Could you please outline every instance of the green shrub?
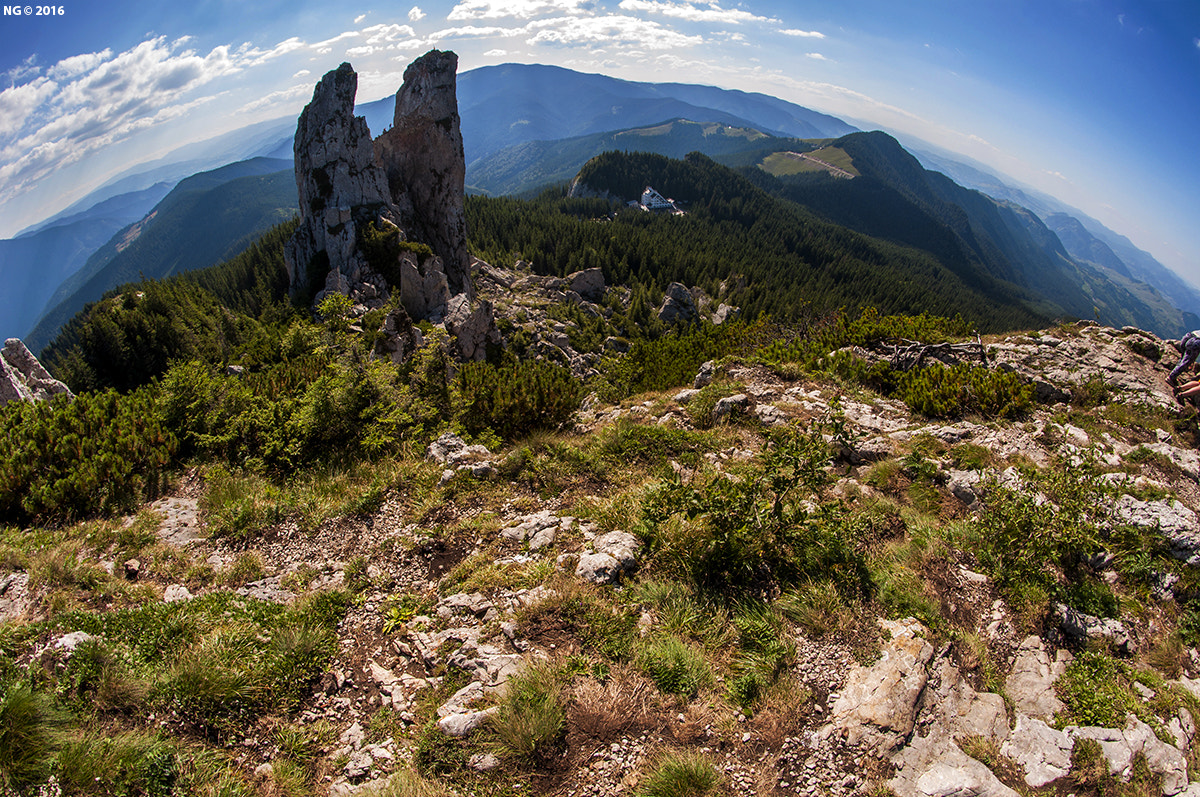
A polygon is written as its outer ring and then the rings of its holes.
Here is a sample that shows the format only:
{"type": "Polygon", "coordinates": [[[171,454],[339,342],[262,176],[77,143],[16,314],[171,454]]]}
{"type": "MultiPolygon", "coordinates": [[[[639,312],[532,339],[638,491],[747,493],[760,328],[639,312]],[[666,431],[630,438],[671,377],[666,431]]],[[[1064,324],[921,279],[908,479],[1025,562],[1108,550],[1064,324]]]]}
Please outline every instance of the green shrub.
{"type": "Polygon", "coordinates": [[[686,698],[692,698],[712,681],[711,670],[702,652],[674,635],[656,637],[644,645],[638,654],[638,664],[662,692],[686,698]]]}
{"type": "Polygon", "coordinates": [[[1091,651],[1083,651],[1069,665],[1055,684],[1055,690],[1065,706],[1059,715],[1060,723],[1102,727],[1123,727],[1127,715],[1133,713],[1140,716],[1146,713],[1144,705],[1133,690],[1127,667],[1107,655],[1091,651]]]}
{"type": "Polygon", "coordinates": [[[119,794],[143,794],[149,797],[168,797],[176,793],[175,787],[181,775],[181,760],[174,743],[155,734],[139,731],[113,734],[95,731],[87,731],[67,741],[56,756],[54,772],[66,794],[102,797],[119,794]]]}
{"type": "Polygon", "coordinates": [[[580,383],[565,368],[541,361],[522,361],[497,367],[484,362],[468,363],[461,368],[454,386],[458,397],[456,415],[458,421],[467,432],[474,435],[490,430],[505,440],[513,440],[538,429],[554,430],[565,424],[578,406],[582,390],[580,383]]]}
{"type": "Polygon", "coordinates": [[[1058,467],[1037,475],[1030,486],[1021,491],[993,485],[985,490],[983,511],[971,526],[978,535],[976,553],[986,572],[993,577],[1010,602],[1026,606],[1049,597],[1081,600],[1090,607],[1110,614],[1116,610],[1110,591],[1093,579],[1081,565],[1084,558],[1100,551],[1104,544],[1100,530],[1111,525],[1107,520],[1110,490],[1087,466],[1071,468],[1058,467]],[[1040,492],[1046,498],[1038,498],[1034,491],[1040,492]]]}
{"type": "Polygon", "coordinates": [[[177,447],[176,438],[161,422],[152,390],[144,389],[122,396],[113,391],[82,394],[71,401],[63,396],[47,402],[11,401],[0,410],[0,516],[19,521],[65,521],[103,513],[132,512],[142,501],[156,497],[166,482],[166,470],[177,447]]]}
{"type": "Polygon", "coordinates": [[[720,785],[722,778],[712,761],[702,754],[691,752],[678,752],[665,755],[655,763],[654,768],[645,778],[637,793],[639,797],[700,797],[713,793],[720,785]]]}
{"type": "Polygon", "coordinates": [[[489,726],[494,734],[497,747],[504,756],[527,761],[548,756],[560,743],[565,729],[565,713],[562,702],[563,674],[551,664],[541,664],[529,667],[517,673],[507,683],[497,711],[490,719],[489,726]]]}
{"type": "Polygon", "coordinates": [[[467,749],[461,740],[448,736],[440,730],[435,719],[423,725],[418,734],[416,746],[413,755],[413,764],[419,773],[426,776],[440,776],[453,775],[463,772],[467,765],[469,754],[467,749]]]}
{"type": "Polygon", "coordinates": [[[776,603],[777,609],[786,617],[799,625],[810,636],[818,639],[834,632],[845,631],[853,621],[853,614],[832,581],[816,581],[797,586],[782,594],[776,603]]]}
{"type": "Polygon", "coordinates": [[[654,562],[675,577],[685,579],[700,592],[727,600],[767,593],[818,578],[830,578],[849,594],[858,594],[867,584],[864,557],[854,547],[856,520],[837,503],[809,503],[820,496],[830,478],[827,469],[832,454],[819,423],[803,432],[793,426],[773,436],[760,458],[760,463],[735,480],[721,473],[685,484],[676,478],[649,489],[643,498],[641,536],[649,542],[654,562]]]}
{"type": "Polygon", "coordinates": [[[776,681],[781,673],[795,657],[794,646],[784,638],[780,617],[769,604],[751,601],[736,607],[733,617],[733,623],[738,633],[738,652],[733,663],[733,676],[729,688],[731,698],[743,708],[750,709],[776,681]]]}
{"type": "Polygon", "coordinates": [[[22,790],[28,786],[41,781],[48,775],[51,758],[59,746],[61,729],[66,720],[53,706],[48,696],[33,691],[27,683],[8,683],[0,701],[0,785],[8,789],[22,790]]]}

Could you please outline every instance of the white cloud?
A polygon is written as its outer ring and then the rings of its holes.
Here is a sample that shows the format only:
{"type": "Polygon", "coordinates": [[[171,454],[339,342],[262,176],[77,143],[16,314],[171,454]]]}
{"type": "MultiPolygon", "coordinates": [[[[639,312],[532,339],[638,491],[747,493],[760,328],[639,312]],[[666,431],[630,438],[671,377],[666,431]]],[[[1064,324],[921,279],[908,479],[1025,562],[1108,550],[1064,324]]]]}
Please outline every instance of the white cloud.
{"type": "Polygon", "coordinates": [[[622,0],[619,5],[620,9],[626,11],[640,11],[661,14],[668,17],[710,24],[740,24],[744,22],[779,22],[775,19],[758,16],[740,9],[722,9],[717,2],[707,3],[707,8],[698,7],[689,3],[679,3],[662,0],[622,0]]]}
{"type": "Polygon", "coordinates": [[[308,45],[297,37],[292,37],[279,43],[274,48],[265,51],[244,46],[239,55],[247,59],[245,66],[258,66],[293,51],[301,49],[308,45]]]}
{"type": "Polygon", "coordinates": [[[28,57],[20,64],[7,70],[4,74],[11,86],[24,81],[39,74],[42,70],[37,64],[37,55],[33,54],[28,57]]]}
{"type": "Polygon", "coordinates": [[[292,78],[298,78],[307,76],[311,74],[311,71],[307,69],[302,69],[293,74],[292,78]]]}
{"type": "Polygon", "coordinates": [[[102,63],[112,57],[112,49],[106,49],[102,52],[83,54],[69,57],[60,61],[47,71],[47,76],[53,80],[65,80],[95,68],[102,63]]]}
{"type": "Polygon", "coordinates": [[[115,55],[108,51],[64,58],[48,70],[46,75],[0,93],[0,204],[28,190],[45,177],[135,133],[180,116],[215,97],[217,92],[198,99],[192,94],[198,88],[259,62],[269,54],[244,48],[235,51],[223,44],[204,55],[183,47],[186,38],[170,42],[159,36],[115,55]]]}
{"type": "Polygon", "coordinates": [[[686,35],[662,26],[655,22],[630,16],[610,15],[602,17],[570,17],[533,21],[526,26],[530,33],[529,44],[590,45],[641,47],[652,50],[661,50],[694,46],[704,43],[703,37],[686,35]]]}
{"type": "Polygon", "coordinates": [[[507,28],[495,26],[462,26],[453,28],[442,29],[429,35],[430,41],[436,41],[447,38],[481,38],[493,36],[508,38],[522,35],[526,32],[526,28],[507,28]]]}
{"type": "Polygon", "coordinates": [[[783,34],[796,37],[809,38],[824,39],[826,34],[816,31],[808,31],[796,29],[786,29],[779,31],[783,34]]]}
{"type": "Polygon", "coordinates": [[[416,34],[413,28],[407,25],[385,24],[380,24],[365,28],[359,33],[367,37],[367,44],[379,44],[385,42],[394,42],[413,38],[416,34]]]}
{"type": "Polygon", "coordinates": [[[525,19],[551,12],[577,13],[590,4],[590,0],[463,0],[453,7],[447,18],[449,20],[494,19],[508,17],[513,17],[525,19]]]}
{"type": "Polygon", "coordinates": [[[418,6],[414,6],[408,13],[408,19],[413,22],[419,21],[426,16],[425,12],[418,6]]]}
{"type": "Polygon", "coordinates": [[[272,92],[261,98],[248,103],[235,111],[234,113],[248,113],[271,105],[305,97],[312,91],[312,86],[307,84],[294,86],[287,89],[272,92]]]}
{"type": "Polygon", "coordinates": [[[503,49],[493,49],[484,53],[484,57],[503,57],[508,55],[508,51],[503,49]]]}
{"type": "Polygon", "coordinates": [[[354,18],[354,24],[359,24],[366,18],[367,14],[362,14],[354,18]]]}
{"type": "Polygon", "coordinates": [[[814,52],[810,52],[806,53],[806,57],[812,60],[825,61],[830,60],[820,53],[814,52]]]}

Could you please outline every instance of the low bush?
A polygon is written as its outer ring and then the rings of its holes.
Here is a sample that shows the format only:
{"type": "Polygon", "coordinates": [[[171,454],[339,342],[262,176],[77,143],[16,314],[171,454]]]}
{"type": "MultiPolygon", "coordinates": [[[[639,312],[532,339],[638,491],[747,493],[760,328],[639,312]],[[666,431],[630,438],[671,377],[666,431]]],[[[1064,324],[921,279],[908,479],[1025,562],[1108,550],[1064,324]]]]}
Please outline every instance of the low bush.
{"type": "Polygon", "coordinates": [[[567,369],[549,363],[531,360],[505,364],[498,367],[487,363],[468,363],[461,368],[454,384],[457,400],[456,414],[462,427],[470,434],[476,435],[489,430],[505,440],[513,440],[539,429],[553,430],[563,426],[578,407],[583,388],[567,369]]]}
{"type": "Polygon", "coordinates": [[[637,793],[639,797],[702,797],[716,792],[722,781],[721,775],[711,760],[702,754],[691,752],[671,752],[664,755],[655,762],[651,771],[644,779],[637,793]]]}
{"type": "Polygon", "coordinates": [[[497,747],[503,756],[526,762],[547,758],[559,745],[565,731],[565,713],[563,705],[563,673],[552,664],[545,663],[526,668],[509,679],[497,710],[489,722],[497,747]]]}
{"type": "Polygon", "coordinates": [[[61,743],[60,731],[66,719],[53,705],[49,696],[34,691],[28,683],[15,682],[5,684],[3,694],[0,698],[0,785],[6,790],[22,791],[29,785],[43,781],[48,776],[51,759],[61,743]]]}
{"type": "Polygon", "coordinates": [[[662,692],[690,699],[712,682],[712,674],[703,652],[673,635],[655,637],[643,645],[637,656],[638,664],[662,692]]]}
{"type": "Polygon", "coordinates": [[[112,391],[81,394],[73,400],[61,397],[45,402],[12,401],[0,409],[0,515],[17,522],[67,521],[103,513],[132,512],[142,502],[157,497],[166,482],[167,470],[177,447],[176,438],[160,420],[153,390],[141,389],[125,396],[112,391]]]}

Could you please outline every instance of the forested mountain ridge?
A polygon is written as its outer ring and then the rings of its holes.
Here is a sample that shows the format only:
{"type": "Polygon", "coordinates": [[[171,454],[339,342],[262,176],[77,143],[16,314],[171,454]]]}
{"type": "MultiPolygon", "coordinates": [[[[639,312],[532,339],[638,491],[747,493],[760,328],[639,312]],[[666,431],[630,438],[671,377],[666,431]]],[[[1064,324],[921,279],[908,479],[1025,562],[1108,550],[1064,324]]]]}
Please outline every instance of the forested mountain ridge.
{"type": "Polygon", "coordinates": [[[860,176],[852,180],[836,180],[809,174],[788,175],[765,183],[768,189],[850,228],[930,251],[952,268],[982,268],[994,277],[1022,287],[1037,295],[1039,311],[1052,316],[1097,317],[1117,325],[1135,325],[1167,335],[1181,335],[1193,320],[1147,286],[1133,285],[1127,274],[1110,277],[1087,262],[1072,257],[1057,236],[1035,214],[1017,204],[996,200],[980,192],[964,188],[941,173],[928,171],[887,133],[852,133],[829,143],[849,155],[860,176]]]}
{"type": "Polygon", "coordinates": [[[521,194],[571,180],[589,159],[606,151],[649,152],[679,159],[693,150],[714,157],[732,153],[741,153],[749,146],[779,148],[782,141],[755,128],[677,118],[646,127],[612,131],[565,139],[532,141],[510,146],[473,162],[470,168],[468,191],[492,195],[521,194]]]}
{"type": "Polygon", "coordinates": [[[1045,318],[1029,308],[1032,297],[978,269],[949,270],[928,253],[874,239],[818,218],[796,204],[774,197],[737,173],[699,154],[682,161],[638,153],[606,153],[585,164],[574,184],[623,199],[638,197],[647,184],[682,203],[689,215],[669,218],[635,212],[618,214],[610,225],[601,225],[573,216],[568,200],[468,202],[469,217],[474,243],[486,257],[512,251],[523,252],[539,270],[560,274],[591,266],[601,267],[614,284],[637,278],[642,283],[680,281],[714,291],[719,283],[736,274],[745,281],[733,300],[752,316],[762,312],[784,320],[844,307],[876,306],[883,312],[962,314],[985,330],[1035,325],[1045,318]]]}
{"type": "Polygon", "coordinates": [[[180,182],[145,218],[116,234],[90,257],[85,265],[56,291],[52,304],[26,340],[31,349],[38,352],[75,313],[116,286],[143,276],[162,278],[178,272],[207,267],[236,254],[272,226],[295,214],[295,184],[287,162],[259,158],[200,173],[180,182]]]}

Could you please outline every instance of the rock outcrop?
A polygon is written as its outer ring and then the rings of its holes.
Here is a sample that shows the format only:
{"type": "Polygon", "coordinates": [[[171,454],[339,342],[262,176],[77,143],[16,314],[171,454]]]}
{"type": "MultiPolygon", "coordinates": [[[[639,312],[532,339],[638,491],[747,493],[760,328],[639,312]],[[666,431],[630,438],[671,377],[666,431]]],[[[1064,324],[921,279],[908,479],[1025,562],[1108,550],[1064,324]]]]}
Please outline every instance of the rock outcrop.
{"type": "MultiPolygon", "coordinates": [[[[487,344],[500,342],[490,302],[476,302],[467,247],[464,208],[465,161],[456,99],[456,54],[433,50],[410,64],[396,99],[394,125],[373,141],[365,120],[353,115],[358,76],[347,62],[323,77],[299,119],[294,145],[295,165],[301,223],[284,252],[294,296],[318,289],[316,300],[335,291],[352,299],[354,317],[386,304],[396,291],[409,320],[444,324],[464,360],[483,359],[487,344]]],[[[411,352],[416,335],[401,327],[404,319],[393,312],[381,332],[383,341],[377,356],[399,360],[411,352]]]]}
{"type": "Polygon", "coordinates": [[[314,89],[313,98],[300,115],[294,142],[294,164],[299,202],[301,223],[284,251],[293,295],[308,289],[315,272],[328,265],[324,289],[351,294],[355,284],[371,280],[358,239],[363,226],[382,217],[396,224],[400,219],[399,210],[391,201],[385,174],[376,161],[370,131],[364,118],[353,116],[358,77],[349,62],[326,74],[314,89]]]}
{"type": "Polygon", "coordinates": [[[456,95],[457,54],[451,52],[432,50],[408,66],[396,98],[393,127],[379,136],[374,143],[377,158],[386,171],[388,184],[403,213],[406,227],[414,239],[427,243],[442,260],[450,292],[473,298],[474,292],[470,278],[464,207],[465,160],[456,95]]]}
{"type": "Polygon", "coordinates": [[[49,373],[19,338],[10,338],[5,343],[0,355],[0,407],[12,400],[36,401],[47,400],[57,395],[72,395],[68,387],[49,373]]]}

